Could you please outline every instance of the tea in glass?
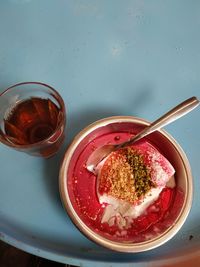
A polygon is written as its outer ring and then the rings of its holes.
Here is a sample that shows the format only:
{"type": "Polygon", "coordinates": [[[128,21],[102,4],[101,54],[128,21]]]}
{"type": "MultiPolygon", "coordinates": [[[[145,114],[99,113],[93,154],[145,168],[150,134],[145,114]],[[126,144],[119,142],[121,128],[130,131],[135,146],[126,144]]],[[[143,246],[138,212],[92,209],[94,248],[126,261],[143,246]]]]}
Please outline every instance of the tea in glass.
{"type": "Polygon", "coordinates": [[[19,150],[38,156],[49,157],[55,154],[58,150],[64,139],[65,117],[65,108],[64,103],[57,91],[49,86],[41,83],[22,83],[11,87],[5,91],[0,96],[0,111],[1,129],[0,136],[3,143],[19,150]]]}

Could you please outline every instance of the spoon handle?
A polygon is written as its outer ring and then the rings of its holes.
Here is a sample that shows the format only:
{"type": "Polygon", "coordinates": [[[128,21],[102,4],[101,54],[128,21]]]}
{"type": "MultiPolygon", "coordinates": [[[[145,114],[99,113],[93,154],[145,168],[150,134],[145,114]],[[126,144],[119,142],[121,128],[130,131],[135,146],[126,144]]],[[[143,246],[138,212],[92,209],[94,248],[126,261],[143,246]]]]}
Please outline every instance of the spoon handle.
{"type": "Polygon", "coordinates": [[[189,112],[191,111],[198,106],[200,102],[199,101],[196,97],[191,97],[178,105],[169,111],[145,128],[135,136],[133,137],[128,141],[121,144],[119,144],[118,148],[120,147],[124,147],[133,143],[155,131],[158,130],[163,127],[176,120],[185,115],[189,112]]]}

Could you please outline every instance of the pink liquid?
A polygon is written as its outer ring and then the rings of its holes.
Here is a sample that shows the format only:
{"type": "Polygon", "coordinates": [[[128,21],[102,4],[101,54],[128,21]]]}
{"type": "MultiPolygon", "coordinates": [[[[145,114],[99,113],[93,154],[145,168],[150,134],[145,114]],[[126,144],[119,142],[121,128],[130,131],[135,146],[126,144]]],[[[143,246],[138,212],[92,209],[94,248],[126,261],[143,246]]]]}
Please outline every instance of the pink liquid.
{"type": "Polygon", "coordinates": [[[100,136],[87,145],[80,155],[76,155],[75,162],[74,168],[69,171],[70,178],[68,181],[68,189],[72,203],[76,211],[85,224],[101,235],[115,241],[123,240],[126,241],[139,242],[150,239],[163,232],[173,224],[182,206],[184,199],[184,194],[176,188],[173,189],[169,188],[165,188],[160,194],[159,198],[151,205],[147,208],[146,212],[134,220],[131,228],[124,230],[119,229],[118,226],[114,226],[110,227],[107,223],[101,223],[102,216],[105,205],[101,205],[98,201],[96,190],[96,176],[91,173],[86,169],[85,164],[89,155],[90,155],[93,150],[102,145],[112,143],[120,143],[130,138],[131,134],[129,133],[120,132],[118,133],[112,133],[100,136]]]}

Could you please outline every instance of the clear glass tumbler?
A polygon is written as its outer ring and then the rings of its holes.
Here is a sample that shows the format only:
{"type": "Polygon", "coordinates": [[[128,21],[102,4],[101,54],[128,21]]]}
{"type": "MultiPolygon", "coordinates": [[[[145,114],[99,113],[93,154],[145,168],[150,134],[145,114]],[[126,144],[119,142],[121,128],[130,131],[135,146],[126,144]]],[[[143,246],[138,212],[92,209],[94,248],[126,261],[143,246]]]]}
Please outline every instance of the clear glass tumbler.
{"type": "Polygon", "coordinates": [[[0,142],[14,149],[36,156],[41,156],[47,158],[53,156],[58,151],[64,140],[66,120],[66,114],[64,102],[58,92],[50,86],[46,84],[38,82],[23,82],[10,87],[0,94],[0,142]]]}

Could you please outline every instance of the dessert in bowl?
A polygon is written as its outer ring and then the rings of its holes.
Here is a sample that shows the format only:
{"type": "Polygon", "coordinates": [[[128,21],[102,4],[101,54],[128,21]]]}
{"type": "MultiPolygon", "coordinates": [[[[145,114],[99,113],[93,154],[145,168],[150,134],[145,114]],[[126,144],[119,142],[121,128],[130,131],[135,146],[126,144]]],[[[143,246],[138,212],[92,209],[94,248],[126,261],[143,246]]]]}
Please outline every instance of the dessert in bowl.
{"type": "Polygon", "coordinates": [[[124,116],[107,118],[91,124],[77,135],[65,154],[60,171],[60,193],[63,204],[75,225],[89,238],[99,244],[114,250],[124,252],[138,252],[148,250],[163,244],[174,236],[184,223],[190,210],[192,202],[192,177],[189,163],[185,154],[181,148],[173,138],[163,130],[157,131],[130,146],[114,151],[99,163],[95,175],[86,169],[86,163],[89,156],[95,149],[106,144],[117,144],[127,140],[147,126],[149,122],[139,118],[124,116]]]}

